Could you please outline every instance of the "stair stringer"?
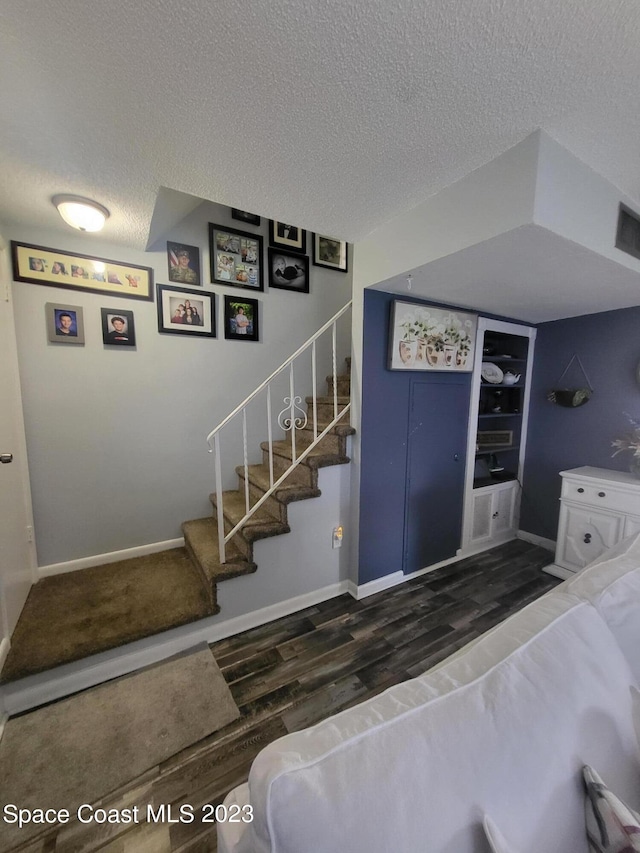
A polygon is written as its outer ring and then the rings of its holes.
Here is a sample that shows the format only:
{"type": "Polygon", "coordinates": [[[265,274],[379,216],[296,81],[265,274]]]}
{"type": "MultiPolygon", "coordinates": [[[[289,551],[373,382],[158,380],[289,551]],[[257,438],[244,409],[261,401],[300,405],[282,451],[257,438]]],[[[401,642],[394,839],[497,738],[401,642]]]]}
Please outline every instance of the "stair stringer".
{"type": "MultiPolygon", "coordinates": [[[[216,494],[210,495],[214,516],[185,522],[182,526],[186,549],[203,579],[209,600],[210,611],[213,615],[219,612],[217,586],[220,582],[255,572],[257,567],[254,557],[254,544],[258,541],[290,533],[289,506],[321,495],[318,485],[318,472],[320,468],[344,465],[350,461],[347,451],[347,439],[355,432],[345,417],[332,427],[315,449],[290,472],[281,485],[232,537],[227,544],[225,563],[219,561],[216,494]]],[[[238,489],[223,492],[224,531],[228,534],[245,514],[244,468],[240,466],[236,471],[239,483],[238,489]]],[[[268,489],[268,444],[264,441],[261,445],[263,456],[263,464],[249,466],[249,479],[252,496],[251,505],[268,489]]],[[[278,479],[291,462],[291,435],[284,440],[273,442],[274,480],[278,479]]],[[[331,397],[317,397],[319,432],[333,419],[335,401],[331,393],[331,397]]],[[[297,456],[312,439],[312,398],[307,398],[309,423],[306,429],[296,431],[297,456]]],[[[349,373],[338,376],[338,398],[338,412],[349,403],[349,373]]],[[[332,390],[333,378],[327,377],[328,388],[332,390]]]]}

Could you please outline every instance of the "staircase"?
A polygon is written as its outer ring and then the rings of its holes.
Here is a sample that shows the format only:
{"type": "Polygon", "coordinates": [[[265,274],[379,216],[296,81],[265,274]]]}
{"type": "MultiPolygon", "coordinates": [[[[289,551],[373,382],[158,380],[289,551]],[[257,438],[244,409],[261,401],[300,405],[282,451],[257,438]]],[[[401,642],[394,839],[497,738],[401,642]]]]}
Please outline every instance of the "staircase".
{"type": "MultiPolygon", "coordinates": [[[[290,503],[320,496],[318,485],[318,470],[323,467],[349,463],[346,448],[347,437],[356,433],[349,423],[347,410],[344,419],[334,425],[303,460],[299,461],[282,482],[227,543],[224,562],[220,559],[218,526],[220,522],[216,493],[210,495],[213,515],[184,522],[182,526],[186,549],[204,581],[211,615],[218,613],[217,583],[254,572],[258,568],[253,558],[253,543],[257,540],[289,533],[288,507],[290,503]]],[[[224,532],[226,536],[246,515],[247,484],[250,504],[254,506],[270,489],[269,442],[260,444],[263,458],[262,463],[237,467],[238,489],[222,492],[224,532]]],[[[271,445],[274,479],[278,478],[291,467],[294,456],[293,440],[291,431],[284,440],[273,441],[271,445]]],[[[327,396],[315,396],[318,434],[334,419],[334,375],[327,377],[327,396]]],[[[314,442],[313,397],[306,397],[307,422],[304,428],[295,429],[295,459],[314,442]]],[[[343,412],[350,402],[350,359],[346,359],[347,372],[336,376],[337,403],[338,413],[343,412]]]]}

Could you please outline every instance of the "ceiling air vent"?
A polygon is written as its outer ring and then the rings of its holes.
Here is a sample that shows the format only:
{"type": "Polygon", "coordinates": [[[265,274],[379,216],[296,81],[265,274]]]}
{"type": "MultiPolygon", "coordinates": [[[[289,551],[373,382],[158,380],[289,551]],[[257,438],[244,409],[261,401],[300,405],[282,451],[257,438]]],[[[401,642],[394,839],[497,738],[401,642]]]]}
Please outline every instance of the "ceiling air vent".
{"type": "Polygon", "coordinates": [[[633,211],[621,203],[619,209],[619,215],[618,220],[615,246],[621,250],[640,260],[640,214],[633,211]]]}

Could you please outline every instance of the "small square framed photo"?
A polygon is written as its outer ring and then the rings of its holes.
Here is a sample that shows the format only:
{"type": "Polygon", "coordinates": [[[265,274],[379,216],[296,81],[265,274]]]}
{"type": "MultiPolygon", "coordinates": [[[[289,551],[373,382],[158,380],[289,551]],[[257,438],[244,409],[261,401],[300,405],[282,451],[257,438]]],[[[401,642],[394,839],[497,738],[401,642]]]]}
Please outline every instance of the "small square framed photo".
{"type": "Polygon", "coordinates": [[[48,340],[54,343],[77,344],[84,345],[85,341],[82,307],[67,304],[45,303],[48,340]]]}
{"type": "Polygon", "coordinates": [[[309,261],[308,256],[289,253],[269,247],[268,253],[269,283],[270,287],[305,293],[309,293],[309,261]]]}
{"type": "Polygon", "coordinates": [[[229,286],[238,287],[260,291],[264,291],[263,272],[263,249],[262,236],[232,229],[210,223],[209,230],[211,273],[212,282],[229,286]]]}
{"type": "Polygon", "coordinates": [[[301,228],[278,221],[270,220],[270,245],[291,251],[305,253],[306,249],[306,232],[301,228]]]}
{"type": "Polygon", "coordinates": [[[313,253],[312,257],[314,265],[340,271],[345,273],[348,272],[348,244],[344,241],[318,234],[313,234],[313,253]]]}
{"type": "Polygon", "coordinates": [[[167,242],[167,252],[169,281],[189,285],[201,286],[200,263],[200,252],[198,247],[191,246],[184,244],[172,242],[167,242]]]}
{"type": "Polygon", "coordinates": [[[216,337],[215,310],[215,303],[214,294],[202,291],[192,291],[185,289],[158,284],[157,291],[158,331],[164,333],[199,336],[216,337]]]}
{"type": "Polygon", "coordinates": [[[101,308],[102,321],[103,343],[110,346],[125,346],[136,347],[135,337],[134,316],[132,311],[109,308],[101,308]]]}
{"type": "Polygon", "coordinates": [[[261,223],[261,216],[245,211],[237,209],[232,208],[232,218],[236,220],[244,222],[248,224],[259,226],[261,223]]]}
{"type": "Polygon", "coordinates": [[[225,296],[225,304],[224,308],[225,318],[225,340],[259,341],[259,300],[249,299],[232,296],[225,296]]]}

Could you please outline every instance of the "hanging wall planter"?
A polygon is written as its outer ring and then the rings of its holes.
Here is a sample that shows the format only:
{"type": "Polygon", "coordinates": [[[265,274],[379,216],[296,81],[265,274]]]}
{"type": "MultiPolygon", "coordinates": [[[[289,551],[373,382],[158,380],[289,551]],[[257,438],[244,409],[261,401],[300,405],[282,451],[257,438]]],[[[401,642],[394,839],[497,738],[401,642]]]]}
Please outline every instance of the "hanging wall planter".
{"type": "Polygon", "coordinates": [[[586,386],[581,387],[567,388],[558,387],[548,392],[547,399],[554,404],[569,408],[575,408],[584,405],[592,396],[593,390],[579,356],[574,354],[558,380],[558,386],[560,386],[563,379],[569,370],[574,361],[576,361],[586,381],[586,386]]]}

